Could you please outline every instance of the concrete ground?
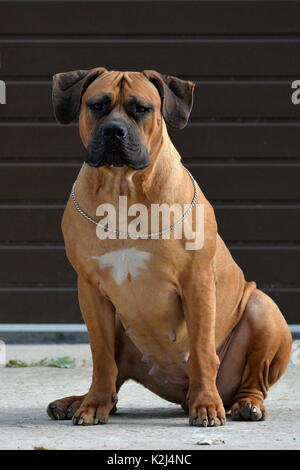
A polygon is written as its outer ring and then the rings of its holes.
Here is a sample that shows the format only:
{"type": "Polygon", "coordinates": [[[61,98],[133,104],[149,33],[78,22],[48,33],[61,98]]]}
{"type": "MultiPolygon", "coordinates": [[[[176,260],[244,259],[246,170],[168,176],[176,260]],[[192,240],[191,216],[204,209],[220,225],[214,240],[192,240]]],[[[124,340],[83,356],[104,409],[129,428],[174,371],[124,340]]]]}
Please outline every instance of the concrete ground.
{"type": "Polygon", "coordinates": [[[71,421],[51,421],[46,413],[47,404],[55,399],[72,394],[81,394],[86,392],[89,386],[91,377],[91,359],[88,345],[10,345],[6,347],[7,361],[19,359],[28,363],[37,361],[45,357],[50,358],[69,356],[76,359],[77,367],[70,369],[63,369],[46,367],[0,368],[0,449],[32,449],[36,447],[70,449],[104,449],[108,450],[131,449],[149,449],[153,450],[170,449],[206,450],[245,449],[300,449],[300,361],[296,355],[299,344],[294,348],[294,356],[284,377],[271,389],[266,404],[269,411],[269,418],[263,422],[234,422],[228,419],[225,427],[213,428],[197,428],[188,426],[188,420],[179,406],[172,404],[161,399],[134,382],[127,382],[122,388],[119,394],[118,413],[111,417],[109,425],[85,427],[74,426],[71,421]],[[208,446],[196,443],[207,440],[208,446]],[[214,439],[219,440],[214,444],[214,439]]]}

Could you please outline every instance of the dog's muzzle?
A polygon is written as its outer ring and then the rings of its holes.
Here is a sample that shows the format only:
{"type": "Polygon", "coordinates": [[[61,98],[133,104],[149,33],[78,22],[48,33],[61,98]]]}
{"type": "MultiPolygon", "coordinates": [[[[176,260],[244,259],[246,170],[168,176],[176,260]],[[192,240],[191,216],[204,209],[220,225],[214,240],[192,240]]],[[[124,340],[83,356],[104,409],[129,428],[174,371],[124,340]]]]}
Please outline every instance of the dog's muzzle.
{"type": "Polygon", "coordinates": [[[125,165],[135,169],[142,169],[150,165],[150,160],[148,152],[142,143],[138,131],[127,124],[126,121],[116,120],[110,120],[96,129],[93,137],[88,145],[85,159],[86,163],[93,167],[108,166],[115,166],[120,167],[125,165]]]}

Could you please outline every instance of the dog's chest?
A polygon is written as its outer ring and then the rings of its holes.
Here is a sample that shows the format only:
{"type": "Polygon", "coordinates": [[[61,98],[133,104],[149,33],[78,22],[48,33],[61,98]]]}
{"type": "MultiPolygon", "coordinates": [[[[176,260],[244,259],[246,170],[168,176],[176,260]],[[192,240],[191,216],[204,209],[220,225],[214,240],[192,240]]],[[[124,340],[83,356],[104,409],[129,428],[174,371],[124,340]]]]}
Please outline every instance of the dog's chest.
{"type": "Polygon", "coordinates": [[[146,249],[131,247],[120,250],[109,251],[103,254],[92,256],[93,261],[96,265],[100,278],[100,285],[115,307],[126,333],[143,354],[145,360],[151,359],[155,366],[167,370],[173,367],[176,363],[181,365],[186,364],[188,357],[188,346],[186,325],[183,315],[181,301],[176,288],[174,276],[170,264],[156,254],[146,249]]]}

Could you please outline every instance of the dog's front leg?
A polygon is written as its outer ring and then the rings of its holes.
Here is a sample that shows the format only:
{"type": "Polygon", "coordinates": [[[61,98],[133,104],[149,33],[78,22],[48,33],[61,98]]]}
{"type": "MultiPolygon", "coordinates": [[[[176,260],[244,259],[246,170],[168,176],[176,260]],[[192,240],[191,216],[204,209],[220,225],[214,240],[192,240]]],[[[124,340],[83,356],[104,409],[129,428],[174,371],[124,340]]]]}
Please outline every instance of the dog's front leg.
{"type": "Polygon", "coordinates": [[[197,426],[213,426],[225,424],[225,414],[224,407],[216,386],[216,379],[219,361],[215,348],[216,295],[215,282],[212,266],[210,266],[200,272],[195,273],[194,269],[184,280],[183,285],[181,285],[184,314],[186,319],[189,338],[190,355],[188,364],[189,368],[189,382],[188,401],[190,424],[197,426]]]}
{"type": "Polygon", "coordinates": [[[93,364],[93,375],[91,387],[80,407],[75,414],[73,418],[73,423],[81,425],[98,424],[106,424],[110,412],[117,400],[116,389],[117,367],[115,360],[115,313],[113,305],[103,296],[97,287],[79,277],[78,282],[78,289],[80,306],[88,331],[92,354],[93,364]]]}

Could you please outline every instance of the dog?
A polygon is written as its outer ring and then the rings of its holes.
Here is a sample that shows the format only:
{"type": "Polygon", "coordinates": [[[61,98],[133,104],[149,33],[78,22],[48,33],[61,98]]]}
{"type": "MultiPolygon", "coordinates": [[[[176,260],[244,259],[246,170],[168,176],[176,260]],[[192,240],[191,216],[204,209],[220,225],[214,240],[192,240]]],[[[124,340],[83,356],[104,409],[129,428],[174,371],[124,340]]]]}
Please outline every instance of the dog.
{"type": "Polygon", "coordinates": [[[52,419],[72,419],[76,425],[104,424],[116,409],[118,391],[126,380],[133,379],[166,400],[181,405],[189,415],[189,424],[195,426],[216,426],[225,424],[225,411],[231,411],[232,420],[258,421],[265,418],[267,413],[263,403],[269,389],[283,374],[288,364],[291,348],[291,334],[282,314],[271,298],[257,288],[255,282],[247,282],[218,233],[214,210],[182,164],[180,156],[170,140],[167,129],[182,129],[187,123],[193,104],[194,83],[153,71],[133,72],[108,71],[102,67],[86,71],[82,70],[57,74],[53,77],[53,101],[55,116],[59,123],[68,124],[79,118],[79,134],[86,150],[84,162],[63,215],[62,226],[67,256],[78,275],[78,292],[81,311],[88,330],[93,362],[92,383],[87,395],[66,397],[50,403],[47,412],[52,419]],[[117,209],[120,196],[126,196],[129,204],[142,204],[149,209],[153,204],[188,205],[197,197],[196,204],[190,208],[191,218],[198,204],[203,206],[203,243],[200,249],[186,249],[187,237],[177,238],[171,228],[169,240],[157,235],[156,239],[123,237],[100,239],[93,223],[99,204],[110,204],[117,209]]]}

